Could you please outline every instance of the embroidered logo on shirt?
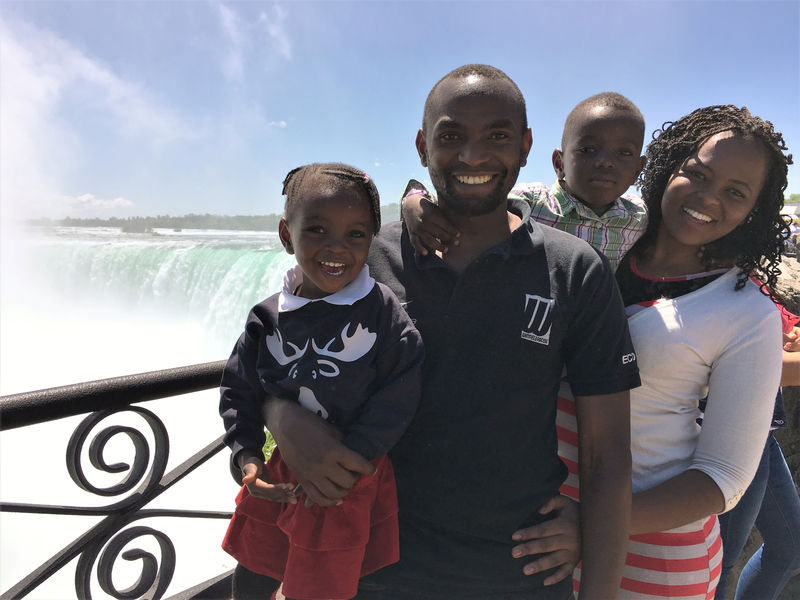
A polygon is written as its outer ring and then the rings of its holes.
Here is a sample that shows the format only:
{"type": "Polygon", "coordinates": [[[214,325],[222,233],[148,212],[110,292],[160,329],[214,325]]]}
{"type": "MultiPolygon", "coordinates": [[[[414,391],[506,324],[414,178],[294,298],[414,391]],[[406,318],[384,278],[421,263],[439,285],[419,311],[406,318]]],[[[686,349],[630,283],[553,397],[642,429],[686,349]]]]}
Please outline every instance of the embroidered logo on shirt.
{"type": "Polygon", "coordinates": [[[554,299],[541,297],[537,295],[525,294],[524,317],[525,315],[525,328],[520,332],[523,339],[544,345],[549,345],[553,314],[552,309],[555,303],[554,299]]]}
{"type": "MultiPolygon", "coordinates": [[[[337,362],[344,363],[354,362],[366,355],[374,345],[377,335],[361,325],[357,323],[353,334],[347,334],[352,324],[348,323],[343,329],[339,337],[329,340],[321,349],[313,339],[306,339],[303,347],[283,339],[280,330],[276,329],[274,334],[266,336],[266,346],[278,364],[284,366],[293,364],[287,375],[289,379],[296,380],[298,384],[305,383],[312,385],[318,376],[325,377],[336,377],[341,373],[337,362]],[[309,340],[314,356],[308,357],[305,361],[301,361],[309,348],[309,340]],[[342,346],[341,350],[335,351],[330,349],[334,342],[342,346]]],[[[300,385],[298,401],[301,405],[325,419],[328,417],[328,412],[318,400],[314,391],[305,385],[300,385]]]]}

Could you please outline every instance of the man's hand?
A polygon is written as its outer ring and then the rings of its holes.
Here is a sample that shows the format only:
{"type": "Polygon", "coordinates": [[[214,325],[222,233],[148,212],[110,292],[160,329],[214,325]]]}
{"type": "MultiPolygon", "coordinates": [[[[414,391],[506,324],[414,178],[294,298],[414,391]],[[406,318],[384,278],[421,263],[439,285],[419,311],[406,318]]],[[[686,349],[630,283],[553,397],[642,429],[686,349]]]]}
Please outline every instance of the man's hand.
{"type": "Polygon", "coordinates": [[[295,504],[297,502],[297,498],[293,491],[294,486],[289,483],[280,483],[274,484],[270,483],[264,473],[265,466],[263,461],[260,457],[252,456],[244,457],[239,460],[242,473],[242,483],[247,487],[248,491],[252,496],[276,502],[295,504]]]}
{"type": "Polygon", "coordinates": [[[423,255],[427,255],[429,251],[447,252],[450,245],[459,245],[460,232],[450,223],[438,206],[421,194],[414,194],[403,199],[401,210],[404,222],[409,233],[410,240],[415,249],[423,255]]]}
{"type": "Polygon", "coordinates": [[[580,559],[581,544],[579,507],[577,503],[563,496],[554,496],[539,509],[540,514],[555,513],[554,518],[534,526],[517,531],[512,536],[512,540],[523,542],[512,549],[512,556],[519,558],[531,555],[544,554],[536,560],[525,565],[522,570],[526,576],[556,567],[559,568],[544,580],[544,585],[552,585],[570,576],[580,559]]]}
{"type": "Polygon", "coordinates": [[[316,415],[294,402],[270,398],[264,405],[263,413],[268,427],[280,450],[282,458],[308,497],[306,504],[316,503],[323,507],[339,505],[361,475],[372,475],[375,471],[374,465],[341,443],[341,432],[316,415]]]}

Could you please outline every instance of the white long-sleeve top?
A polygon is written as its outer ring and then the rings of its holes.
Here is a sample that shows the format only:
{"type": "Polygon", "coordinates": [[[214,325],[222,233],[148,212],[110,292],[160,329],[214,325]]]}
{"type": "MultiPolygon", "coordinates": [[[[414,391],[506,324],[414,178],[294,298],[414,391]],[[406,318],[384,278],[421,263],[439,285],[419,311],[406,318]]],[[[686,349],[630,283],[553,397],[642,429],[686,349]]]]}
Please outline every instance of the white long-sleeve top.
{"type": "Polygon", "coordinates": [[[631,391],[631,428],[634,492],[649,489],[689,469],[701,470],[714,480],[724,495],[727,511],[735,505],[748,486],[756,470],[770,425],[775,395],[781,375],[781,324],[779,310],[750,280],[743,290],[734,291],[738,269],[732,270],[694,292],[669,300],[661,300],[651,307],[629,306],[629,326],[639,365],[643,385],[631,391]],[[708,400],[702,428],[696,421],[699,416],[698,401],[706,396],[708,400]]]}

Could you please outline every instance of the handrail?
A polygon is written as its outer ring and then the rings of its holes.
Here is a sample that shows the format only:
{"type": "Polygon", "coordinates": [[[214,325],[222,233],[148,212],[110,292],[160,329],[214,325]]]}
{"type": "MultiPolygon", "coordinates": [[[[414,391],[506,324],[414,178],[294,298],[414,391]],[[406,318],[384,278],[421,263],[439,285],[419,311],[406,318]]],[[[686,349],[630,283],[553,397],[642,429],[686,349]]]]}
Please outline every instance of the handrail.
{"type": "MultiPolygon", "coordinates": [[[[169,455],[169,438],[163,422],[150,410],[138,405],[143,402],[214,388],[219,385],[225,360],[87,382],[0,397],[0,432],[66,417],[89,413],[74,430],[66,447],[67,469],[72,479],[81,489],[101,497],[126,496],[105,506],[83,507],[0,502],[0,512],[54,514],[77,516],[96,515],[104,517],[21,580],[0,593],[1,600],[23,598],[77,557],[75,572],[75,598],[91,599],[92,573],[96,573],[97,582],[104,592],[115,598],[161,598],[167,590],[175,568],[175,547],[167,535],[154,528],[133,523],[145,519],[176,517],[230,519],[230,512],[194,511],[182,506],[178,509],[147,509],[149,503],[225,448],[221,436],[167,473],[166,468],[169,455]],[[140,560],[142,573],[133,588],[117,590],[110,575],[119,556],[140,560]],[[103,455],[106,443],[116,435],[125,435],[133,443],[135,455],[130,463],[108,464],[103,455]],[[121,482],[105,488],[94,486],[84,474],[81,457],[87,447],[89,460],[96,470],[126,475],[121,482]],[[152,443],[135,427],[115,424],[103,426],[102,422],[111,415],[123,411],[137,413],[150,429],[152,443]],[[159,558],[139,548],[121,551],[142,536],[155,539],[160,549],[159,558]]],[[[229,588],[230,573],[223,573],[172,597],[187,600],[212,597],[207,594],[229,588]]]]}
{"type": "Polygon", "coordinates": [[[111,410],[131,404],[209,389],[218,385],[226,361],[223,360],[86,382],[3,396],[0,396],[0,431],[39,423],[99,410],[111,410]]]}

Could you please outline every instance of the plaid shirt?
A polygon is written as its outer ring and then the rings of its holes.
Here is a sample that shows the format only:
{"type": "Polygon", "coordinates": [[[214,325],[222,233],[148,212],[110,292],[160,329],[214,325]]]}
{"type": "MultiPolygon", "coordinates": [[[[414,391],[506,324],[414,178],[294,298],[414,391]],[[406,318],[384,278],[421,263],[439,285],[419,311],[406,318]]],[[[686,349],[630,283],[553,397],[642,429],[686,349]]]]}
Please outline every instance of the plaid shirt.
{"type": "Polygon", "coordinates": [[[569,194],[556,182],[551,189],[541,183],[517,184],[509,194],[509,198],[523,199],[532,205],[532,216],[536,221],[570,233],[586,241],[606,256],[615,271],[622,258],[644,232],[647,226],[647,214],[645,205],[641,198],[628,194],[618,198],[602,215],[598,215],[590,208],[569,194]]]}

